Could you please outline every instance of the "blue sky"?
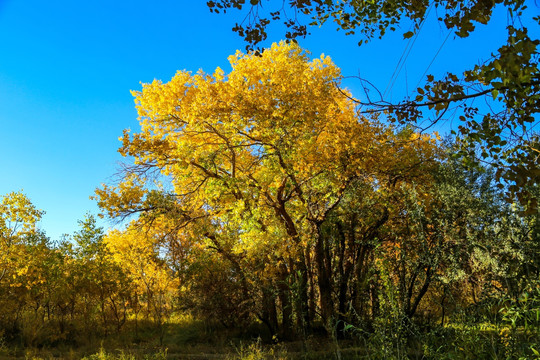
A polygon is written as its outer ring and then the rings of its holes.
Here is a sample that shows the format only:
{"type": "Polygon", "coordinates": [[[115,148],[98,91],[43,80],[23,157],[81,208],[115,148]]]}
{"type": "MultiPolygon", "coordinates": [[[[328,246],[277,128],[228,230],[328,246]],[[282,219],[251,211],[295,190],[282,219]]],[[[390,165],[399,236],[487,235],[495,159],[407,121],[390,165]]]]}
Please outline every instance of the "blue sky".
{"type": "MultiPolygon", "coordinates": [[[[0,0],[0,194],[22,190],[37,207],[47,212],[40,225],[53,240],[65,233],[73,233],[86,212],[98,214],[98,207],[88,198],[101,183],[110,183],[122,158],[116,151],[120,144],[118,139],[124,128],[139,129],[131,91],[140,89],[140,82],[149,82],[156,78],[167,82],[179,69],[212,71],[218,66],[229,70],[227,56],[246,46],[231,28],[241,15],[233,10],[227,16],[210,14],[204,1],[97,1],[85,2],[61,0],[41,1],[0,0]]],[[[345,75],[360,75],[376,84],[382,91],[386,88],[407,44],[400,35],[408,29],[361,47],[356,46],[359,37],[346,37],[330,24],[320,29],[314,29],[311,36],[300,44],[314,55],[329,54],[345,75]]],[[[489,27],[482,26],[467,40],[456,39],[451,35],[427,72],[439,76],[445,71],[457,72],[488,58],[504,38],[507,16],[500,10],[489,27]]],[[[448,31],[431,20],[422,29],[392,89],[391,96],[395,101],[414,88],[444,41],[448,31]]],[[[279,40],[282,33],[277,29],[271,32],[267,44],[279,40]]],[[[346,85],[359,96],[360,84],[350,79],[346,85]]],[[[540,13],[538,6],[530,1],[533,13],[540,13]]]]}

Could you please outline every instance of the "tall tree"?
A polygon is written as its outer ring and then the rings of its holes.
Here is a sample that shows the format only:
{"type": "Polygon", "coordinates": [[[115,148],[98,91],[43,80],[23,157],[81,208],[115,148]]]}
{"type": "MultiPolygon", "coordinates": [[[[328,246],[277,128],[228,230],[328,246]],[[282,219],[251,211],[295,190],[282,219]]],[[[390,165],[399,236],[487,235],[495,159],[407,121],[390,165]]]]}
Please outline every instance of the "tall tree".
{"type": "Polygon", "coordinates": [[[249,279],[254,270],[273,276],[267,284],[274,283],[281,310],[282,333],[291,334],[294,320],[300,333],[311,328],[317,295],[322,321],[330,328],[335,314],[332,305],[331,266],[325,238],[321,236],[321,226],[354,180],[369,183],[371,188],[393,186],[400,178],[424,173],[438,155],[435,139],[409,131],[396,135],[393,129],[380,124],[375,117],[358,117],[353,102],[334,85],[340,78],[339,70],[328,57],[311,60],[303,50],[294,44],[275,44],[261,55],[237,53],[229,58],[233,69],[227,76],[219,67],[213,74],[178,72],[169,83],[155,82],[143,85],[142,92],[134,92],[142,128],[140,133],[125,132],[120,153],[134,158],[134,164],[126,169],[125,180],[116,186],[104,186],[96,191],[100,206],[114,218],[140,213],[149,222],[164,216],[174,220],[176,232],[193,238],[218,254],[232,267],[239,278],[245,301],[253,301],[253,291],[249,279]],[[161,183],[150,184],[156,174],[160,175],[161,183]],[[257,266],[245,266],[247,260],[258,261],[257,266]]]}

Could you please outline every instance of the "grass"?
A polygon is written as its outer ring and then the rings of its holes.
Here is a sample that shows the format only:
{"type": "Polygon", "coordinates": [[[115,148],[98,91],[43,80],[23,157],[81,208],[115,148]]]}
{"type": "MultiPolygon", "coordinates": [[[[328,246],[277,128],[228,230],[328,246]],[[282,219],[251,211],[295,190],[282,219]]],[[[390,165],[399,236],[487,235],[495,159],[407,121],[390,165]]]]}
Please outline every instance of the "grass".
{"type": "Polygon", "coordinates": [[[79,337],[74,341],[47,346],[31,347],[0,341],[0,359],[13,360],[25,359],[32,360],[73,360],[77,359],[96,360],[154,360],[177,359],[221,359],[225,360],[308,359],[441,359],[540,359],[538,342],[539,332],[532,333],[519,329],[487,323],[477,324],[453,323],[446,326],[408,332],[407,338],[397,339],[395,333],[381,329],[373,333],[351,332],[351,339],[337,342],[311,335],[303,341],[274,343],[264,332],[263,328],[256,324],[244,329],[227,329],[218,325],[196,320],[188,316],[175,317],[165,325],[164,336],[160,340],[160,331],[150,322],[140,321],[127,323],[124,332],[118,333],[113,332],[99,338],[93,336],[79,337]]]}

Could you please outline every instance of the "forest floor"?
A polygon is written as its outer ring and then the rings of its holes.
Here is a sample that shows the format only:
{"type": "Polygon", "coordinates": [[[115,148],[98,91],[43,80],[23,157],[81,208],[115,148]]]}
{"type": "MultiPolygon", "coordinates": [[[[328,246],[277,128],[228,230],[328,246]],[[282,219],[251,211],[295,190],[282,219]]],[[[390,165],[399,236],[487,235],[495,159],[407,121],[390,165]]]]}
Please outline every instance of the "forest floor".
{"type": "MultiPolygon", "coordinates": [[[[74,360],[78,359],[95,360],[140,360],[202,359],[249,360],[278,359],[288,360],[301,359],[448,359],[539,359],[540,331],[529,332],[513,331],[507,327],[495,328],[488,324],[469,326],[455,324],[441,328],[434,328],[400,339],[394,331],[375,332],[365,336],[352,336],[347,340],[333,340],[320,334],[307,336],[303,341],[283,341],[270,337],[261,325],[241,328],[224,328],[198,321],[174,321],[158,329],[154,324],[140,322],[136,328],[133,323],[127,323],[123,331],[110,333],[105,336],[81,332],[62,337],[54,344],[39,343],[39,333],[31,344],[0,339],[0,360],[74,360]]],[[[40,335],[50,338],[50,333],[40,335]]]]}
{"type": "MultiPolygon", "coordinates": [[[[0,360],[53,360],[73,360],[77,359],[100,360],[126,360],[207,359],[312,359],[357,358],[363,350],[353,341],[331,341],[320,335],[311,335],[303,341],[279,341],[271,338],[262,326],[256,325],[245,328],[232,328],[228,329],[198,321],[176,321],[165,325],[160,329],[154,325],[141,322],[136,328],[133,323],[127,323],[124,330],[118,333],[112,332],[106,335],[78,334],[60,337],[56,344],[40,344],[39,333],[31,344],[14,341],[3,341],[0,337],[0,360]]],[[[50,333],[41,335],[50,339],[50,333]]]]}

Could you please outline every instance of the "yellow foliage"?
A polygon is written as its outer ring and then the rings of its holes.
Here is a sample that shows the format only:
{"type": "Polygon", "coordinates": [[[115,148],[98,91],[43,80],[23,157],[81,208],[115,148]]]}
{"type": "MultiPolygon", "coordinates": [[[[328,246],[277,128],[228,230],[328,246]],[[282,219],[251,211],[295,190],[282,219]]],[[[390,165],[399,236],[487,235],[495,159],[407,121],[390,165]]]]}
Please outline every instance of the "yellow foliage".
{"type": "Polygon", "coordinates": [[[159,245],[156,238],[152,237],[150,233],[133,225],[133,226],[124,231],[112,230],[105,237],[104,241],[111,255],[114,262],[127,274],[130,279],[136,286],[140,294],[151,293],[164,293],[172,290],[178,287],[178,279],[173,276],[170,269],[160,257],[159,250],[159,245]]]}
{"type": "Polygon", "coordinates": [[[0,282],[11,274],[13,279],[20,275],[24,275],[27,270],[23,261],[25,252],[25,242],[28,236],[37,231],[36,226],[44,212],[37,209],[25,195],[19,192],[12,192],[0,198],[0,282]]]}
{"type": "MultiPolygon", "coordinates": [[[[228,58],[232,69],[227,75],[220,67],[212,73],[180,71],[168,82],[155,81],[142,85],[142,91],[133,91],[141,128],[139,133],[124,132],[120,154],[133,157],[133,167],[127,169],[125,180],[116,186],[104,186],[96,191],[99,204],[111,217],[126,216],[139,212],[170,233],[186,243],[175,248],[179,259],[189,263],[190,250],[213,249],[238,267],[240,261],[263,264],[250,270],[254,272],[274,271],[282,264],[300,264],[312,245],[315,232],[314,225],[322,222],[353,181],[367,182],[383,196],[395,190],[404,179],[428,179],[428,170],[439,155],[435,138],[406,130],[396,134],[395,129],[381,124],[376,117],[366,118],[358,115],[348,91],[340,88],[341,75],[338,67],[326,56],[310,60],[309,54],[296,45],[282,42],[259,54],[238,52],[228,58]],[[151,181],[158,173],[164,181],[153,191],[151,181]]],[[[107,237],[107,242],[120,263],[125,263],[133,277],[143,282],[163,275],[153,261],[157,259],[155,235],[146,236],[131,228],[123,232],[112,232],[107,237]]]]}

